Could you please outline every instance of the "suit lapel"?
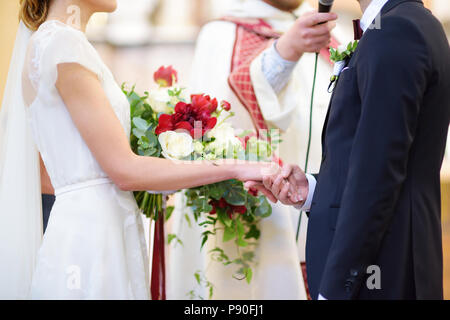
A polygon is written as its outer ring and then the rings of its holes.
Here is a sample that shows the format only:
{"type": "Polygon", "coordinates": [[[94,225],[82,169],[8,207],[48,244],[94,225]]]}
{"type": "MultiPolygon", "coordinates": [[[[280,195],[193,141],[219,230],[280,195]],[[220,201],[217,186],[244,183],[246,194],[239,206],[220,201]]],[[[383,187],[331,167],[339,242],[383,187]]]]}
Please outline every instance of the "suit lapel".
{"type": "MultiPolygon", "coordinates": [[[[332,105],[336,90],[333,90],[332,96],[331,96],[327,111],[326,117],[324,123],[321,139],[322,143],[322,154],[324,154],[325,142],[326,131],[330,113],[332,105]]],[[[344,68],[348,66],[351,60],[351,57],[346,64],[344,68]]],[[[335,88],[336,88],[339,82],[339,77],[337,81],[336,80],[335,88]]]]}

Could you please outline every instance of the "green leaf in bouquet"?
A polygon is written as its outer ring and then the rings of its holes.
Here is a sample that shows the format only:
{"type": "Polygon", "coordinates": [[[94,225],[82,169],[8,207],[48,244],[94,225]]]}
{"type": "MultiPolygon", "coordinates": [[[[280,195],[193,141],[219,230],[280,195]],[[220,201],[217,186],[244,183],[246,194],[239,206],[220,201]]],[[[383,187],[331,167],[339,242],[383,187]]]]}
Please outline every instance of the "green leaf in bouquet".
{"type": "Polygon", "coordinates": [[[257,206],[259,203],[259,199],[256,197],[249,194],[247,194],[246,199],[246,206],[249,211],[252,211],[252,208],[257,206]]]}
{"type": "Polygon", "coordinates": [[[231,227],[229,227],[225,226],[223,237],[223,242],[227,242],[235,238],[236,238],[236,233],[235,228],[231,227]]]}
{"type": "Polygon", "coordinates": [[[224,250],[218,247],[216,247],[208,252],[211,254],[213,254],[212,258],[214,259],[212,260],[218,261],[224,263],[224,262],[226,263],[230,261],[229,257],[225,254],[224,250]]]}
{"type": "Polygon", "coordinates": [[[213,235],[215,234],[211,231],[209,230],[205,230],[207,231],[202,232],[202,236],[206,236],[213,235]]]}
{"type": "Polygon", "coordinates": [[[214,290],[214,287],[211,285],[209,285],[209,299],[212,299],[214,290]]]}
{"type": "Polygon", "coordinates": [[[216,200],[220,200],[223,196],[225,193],[227,189],[226,190],[225,184],[221,183],[217,183],[212,185],[209,187],[209,196],[216,200]]]}
{"type": "Polygon", "coordinates": [[[215,223],[215,222],[210,220],[206,220],[202,222],[197,225],[201,226],[214,225],[215,223]]]}
{"type": "Polygon", "coordinates": [[[145,135],[148,140],[149,146],[156,147],[158,144],[158,139],[156,135],[153,131],[151,125],[150,128],[146,131],[145,135]]]}
{"type": "Polygon", "coordinates": [[[194,199],[198,197],[198,194],[196,189],[188,189],[185,191],[185,195],[188,199],[194,199]]]}
{"type": "Polygon", "coordinates": [[[227,202],[228,203],[232,205],[237,206],[245,205],[247,200],[247,196],[248,194],[246,190],[244,188],[242,183],[233,180],[233,181],[230,185],[228,190],[225,192],[224,197],[227,202]]]}
{"type": "Polygon", "coordinates": [[[236,242],[239,247],[245,247],[249,244],[244,240],[245,233],[245,229],[240,219],[237,219],[236,222],[236,226],[237,240],[236,242]]]}
{"type": "Polygon", "coordinates": [[[239,238],[243,238],[245,234],[245,229],[240,219],[236,219],[235,222],[236,220],[236,229],[237,235],[239,238]]]}
{"type": "Polygon", "coordinates": [[[245,238],[245,239],[249,239],[254,238],[252,239],[258,240],[260,237],[261,232],[260,231],[256,226],[257,225],[251,225],[250,230],[246,233],[245,238]]]}
{"type": "Polygon", "coordinates": [[[139,139],[144,136],[145,136],[146,131],[145,133],[145,131],[138,128],[133,128],[132,132],[135,137],[139,139]]]}
{"type": "Polygon", "coordinates": [[[136,127],[137,128],[145,132],[146,132],[149,127],[149,125],[147,121],[139,117],[134,117],[132,121],[133,121],[133,123],[136,127]]]}
{"type": "Polygon", "coordinates": [[[194,275],[196,280],[199,285],[201,284],[201,277],[199,273],[200,272],[196,272],[194,275]]]}
{"type": "Polygon", "coordinates": [[[188,214],[184,214],[186,215],[184,216],[186,221],[187,221],[189,227],[191,228],[192,226],[191,221],[188,214]]]}
{"type": "Polygon", "coordinates": [[[130,109],[133,113],[137,106],[139,106],[142,102],[142,100],[140,96],[135,92],[134,91],[134,87],[133,87],[131,92],[127,94],[127,98],[129,103],[130,103],[130,109]]]}
{"type": "Polygon", "coordinates": [[[242,257],[243,261],[248,262],[252,262],[254,258],[255,254],[253,253],[255,252],[249,251],[242,253],[242,257]]]}
{"type": "Polygon", "coordinates": [[[139,140],[138,142],[138,146],[142,147],[140,148],[146,149],[150,147],[148,138],[146,136],[142,136],[139,140]]]}
{"type": "Polygon", "coordinates": [[[255,215],[260,217],[265,218],[271,215],[272,211],[272,208],[266,197],[262,196],[260,196],[259,199],[259,204],[255,211],[255,215]]]}
{"type": "Polygon", "coordinates": [[[244,275],[247,282],[249,284],[251,283],[253,275],[252,269],[248,267],[244,269],[244,275]]]}
{"type": "Polygon", "coordinates": [[[165,217],[165,221],[168,221],[169,220],[171,216],[174,211],[175,207],[173,206],[168,206],[166,209],[165,217]]]}
{"type": "Polygon", "coordinates": [[[203,247],[206,243],[208,239],[208,236],[204,236],[202,237],[201,248],[203,248],[203,247]]]}
{"type": "Polygon", "coordinates": [[[226,213],[224,209],[218,208],[217,209],[217,215],[220,222],[225,226],[231,228],[232,226],[233,220],[229,218],[228,214],[226,213]]]}
{"type": "Polygon", "coordinates": [[[150,147],[145,149],[141,147],[138,147],[138,153],[140,156],[151,157],[159,157],[159,152],[157,149],[150,147]]]}
{"type": "Polygon", "coordinates": [[[236,241],[236,244],[240,247],[246,247],[248,246],[248,242],[247,242],[243,239],[242,238],[238,238],[236,241]]]}
{"type": "Polygon", "coordinates": [[[178,237],[176,234],[168,234],[167,239],[169,245],[175,240],[176,240],[176,244],[184,245],[183,244],[183,243],[178,237]]]}
{"type": "Polygon", "coordinates": [[[195,210],[200,211],[206,213],[208,213],[213,209],[209,202],[208,198],[198,198],[193,201],[194,209],[195,210]]]}

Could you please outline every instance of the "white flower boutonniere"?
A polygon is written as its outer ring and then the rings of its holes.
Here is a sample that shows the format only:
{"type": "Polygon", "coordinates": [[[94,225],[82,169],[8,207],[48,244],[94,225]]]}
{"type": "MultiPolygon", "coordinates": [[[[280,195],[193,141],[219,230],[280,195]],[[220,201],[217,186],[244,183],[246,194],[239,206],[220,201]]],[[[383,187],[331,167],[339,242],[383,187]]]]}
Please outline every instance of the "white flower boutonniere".
{"type": "Polygon", "coordinates": [[[330,80],[331,81],[330,88],[332,83],[334,83],[339,77],[346,64],[356,50],[358,45],[358,41],[354,41],[346,45],[342,45],[335,49],[330,47],[330,60],[335,62],[333,74],[330,80]]]}

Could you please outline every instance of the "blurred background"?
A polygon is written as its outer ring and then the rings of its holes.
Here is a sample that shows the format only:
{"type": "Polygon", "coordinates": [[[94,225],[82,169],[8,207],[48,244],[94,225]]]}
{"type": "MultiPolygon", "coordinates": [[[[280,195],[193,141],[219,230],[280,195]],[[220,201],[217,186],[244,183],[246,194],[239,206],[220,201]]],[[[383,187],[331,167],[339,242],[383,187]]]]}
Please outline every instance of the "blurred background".
{"type": "MultiPolygon", "coordinates": [[[[118,10],[113,14],[98,14],[93,17],[88,28],[87,34],[115,76],[118,83],[136,84],[138,91],[147,90],[153,86],[153,73],[160,65],[172,65],[178,70],[180,83],[187,86],[191,72],[191,63],[194,53],[196,37],[202,25],[210,21],[221,17],[240,0],[118,0],[118,10]]],[[[0,0],[0,100],[2,97],[18,23],[19,0],[0,0]]],[[[442,205],[444,256],[444,287],[446,299],[450,299],[450,154],[448,154],[442,170],[442,205]]],[[[351,20],[361,16],[360,8],[356,0],[336,0],[334,9],[339,15],[338,23],[348,35],[348,40],[352,40],[353,32],[351,20]]],[[[442,22],[450,40],[450,0],[425,0],[424,2],[442,22]]],[[[318,1],[306,0],[316,7],[318,1]]]]}

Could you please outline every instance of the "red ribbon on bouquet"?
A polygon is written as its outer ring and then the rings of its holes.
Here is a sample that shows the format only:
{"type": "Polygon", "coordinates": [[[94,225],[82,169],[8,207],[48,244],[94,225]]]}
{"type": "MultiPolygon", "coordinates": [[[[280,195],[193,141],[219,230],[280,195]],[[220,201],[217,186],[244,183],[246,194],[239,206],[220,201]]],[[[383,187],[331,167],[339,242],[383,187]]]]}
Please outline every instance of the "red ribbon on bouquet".
{"type": "Polygon", "coordinates": [[[163,214],[160,214],[159,217],[155,223],[153,250],[152,268],[151,277],[151,294],[152,300],[166,300],[166,285],[165,262],[165,247],[164,224],[165,220],[163,214]]]}

